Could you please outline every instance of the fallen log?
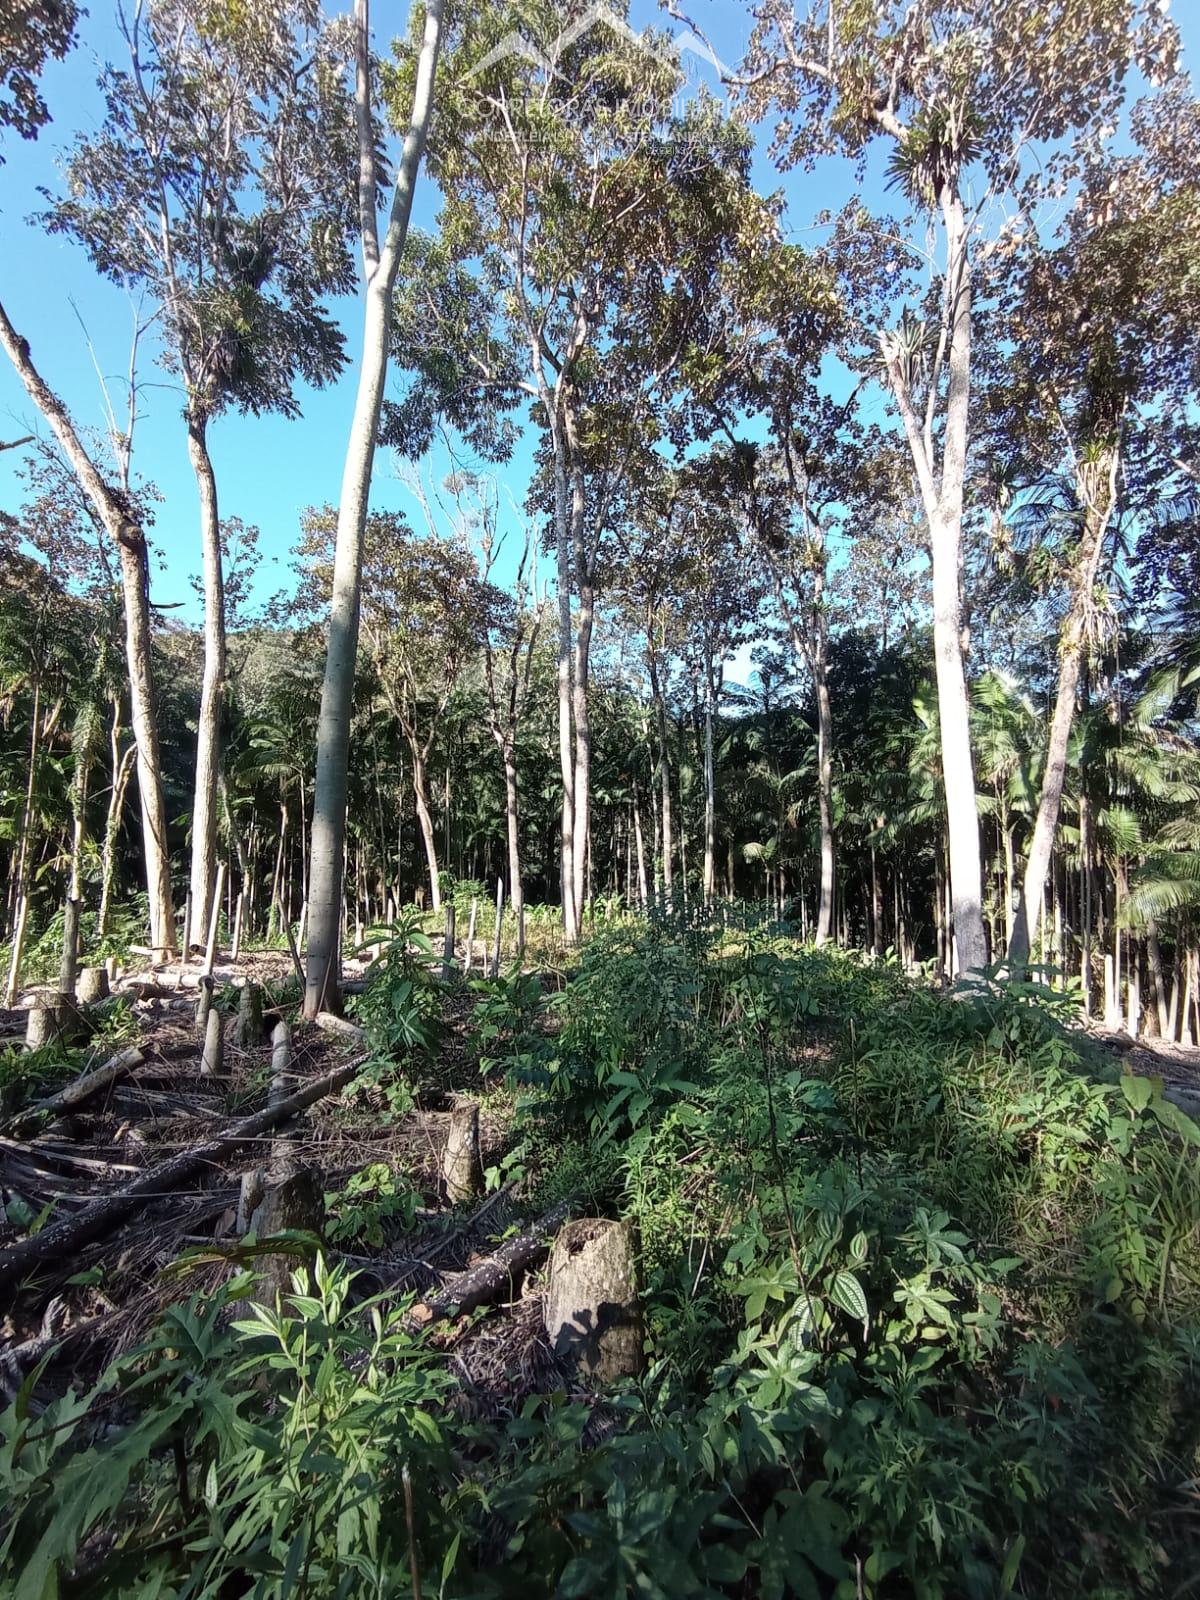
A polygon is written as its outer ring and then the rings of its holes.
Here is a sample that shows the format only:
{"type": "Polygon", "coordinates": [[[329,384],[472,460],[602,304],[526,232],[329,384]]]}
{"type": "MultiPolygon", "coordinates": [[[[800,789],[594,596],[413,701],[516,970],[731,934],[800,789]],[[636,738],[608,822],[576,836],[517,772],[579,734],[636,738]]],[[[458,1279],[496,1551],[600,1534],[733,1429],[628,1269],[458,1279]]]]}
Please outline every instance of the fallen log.
{"type": "Polygon", "coordinates": [[[138,1047],[131,1047],[119,1053],[100,1066],[84,1074],[54,1094],[20,1112],[10,1122],[11,1131],[18,1131],[45,1118],[55,1116],[78,1107],[125,1077],[146,1058],[138,1047]]]}
{"type": "MultiPolygon", "coordinates": [[[[176,998],[179,992],[179,987],[169,986],[158,981],[138,978],[132,978],[120,981],[120,993],[138,1001],[169,1000],[176,998]]],[[[184,987],[197,987],[198,980],[189,982],[185,978],[184,987]]]]}
{"type": "Polygon", "coordinates": [[[413,1306],[408,1318],[415,1326],[425,1326],[435,1321],[466,1313],[495,1299],[521,1273],[547,1253],[553,1237],[570,1215],[572,1201],[564,1201],[538,1219],[522,1233],[507,1242],[492,1255],[446,1281],[438,1290],[413,1306]]]}
{"type": "Polygon", "coordinates": [[[133,1211],[206,1170],[245,1143],[270,1130],[350,1082],[363,1063],[359,1057],[312,1081],[294,1094],[228,1127],[224,1132],[152,1168],[127,1187],[92,1202],[72,1218],[46,1226],[40,1232],[0,1250],[0,1289],[10,1287],[21,1272],[43,1262],[69,1256],[82,1245],[108,1232],[133,1211]]]}

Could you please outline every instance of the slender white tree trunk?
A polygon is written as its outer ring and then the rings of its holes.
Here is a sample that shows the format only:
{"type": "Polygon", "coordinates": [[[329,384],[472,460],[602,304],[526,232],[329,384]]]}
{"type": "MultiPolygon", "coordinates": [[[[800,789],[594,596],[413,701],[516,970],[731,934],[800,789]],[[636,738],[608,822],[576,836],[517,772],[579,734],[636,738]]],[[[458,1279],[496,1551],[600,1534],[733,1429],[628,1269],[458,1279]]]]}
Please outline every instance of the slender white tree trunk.
{"type": "Polygon", "coordinates": [[[639,789],[635,783],[633,793],[633,826],[636,850],[639,905],[644,910],[649,906],[649,894],[644,839],[641,819],[639,789]]]}
{"type": "Polygon", "coordinates": [[[136,755],[136,747],[131,744],[121,753],[120,746],[119,702],[114,701],[113,723],[110,736],[111,760],[111,782],[101,859],[101,895],[98,916],[98,934],[102,939],[107,933],[116,868],[116,848],[120,830],[128,782],[136,755]]]}
{"type": "Polygon", "coordinates": [[[822,613],[817,620],[813,654],[813,673],[818,719],[818,787],[820,846],[820,875],[818,913],[815,937],[818,946],[830,939],[833,927],[836,864],[835,855],[832,781],[832,749],[833,737],[832,714],[827,671],[827,637],[824,617],[822,613]]]}
{"type": "Polygon", "coordinates": [[[119,555],[124,603],[126,658],[130,685],[131,719],[136,748],[146,876],[150,917],[150,942],[157,959],[165,960],[175,949],[175,937],[166,818],[163,798],[152,659],[152,638],[147,551],[143,530],[131,512],[127,500],[102,478],[80,440],[65,406],[48,386],[32,362],[27,341],[17,335],[4,309],[0,304],[0,340],[30,396],[52,429],[84,492],[92,502],[119,555]]]}
{"type": "Polygon", "coordinates": [[[217,858],[218,808],[221,767],[221,720],[226,670],[225,601],[216,478],[207,444],[207,422],[202,410],[190,406],[187,421],[189,455],[198,488],[204,589],[204,659],[198,720],[194,789],[190,889],[194,925],[207,929],[217,858]]]}
{"type": "Polygon", "coordinates": [[[1067,615],[1063,622],[1059,644],[1059,673],[1038,809],[1021,894],[1008,949],[1008,962],[1015,972],[1026,967],[1036,933],[1064,789],[1070,736],[1074,720],[1085,645],[1085,624],[1105,546],[1105,538],[1115,502],[1118,459],[1116,448],[1111,448],[1102,461],[1090,460],[1081,466],[1078,481],[1079,498],[1084,508],[1084,531],[1067,615]]]}
{"type": "Polygon", "coordinates": [[[431,908],[435,913],[441,910],[440,872],[437,854],[435,829],[429,803],[427,778],[424,758],[413,750],[413,784],[416,809],[423,842],[430,881],[431,908]]]}
{"type": "Polygon", "coordinates": [[[304,1013],[307,1018],[338,1005],[344,852],[350,730],[360,616],[362,549],[377,434],[387,369],[392,296],[401,252],[406,239],[415,185],[429,125],[442,23],[442,0],[426,0],[424,34],[416,75],[410,124],[397,170],[388,229],[382,251],[376,242],[375,138],[370,89],[367,0],[356,0],[359,64],[357,94],[360,140],[360,190],[366,283],[363,348],[358,387],[346,455],[339,506],[326,663],[319,718],[313,818],[309,932],[304,1013]]]}
{"type": "Polygon", "coordinates": [[[650,668],[651,689],[655,705],[659,739],[658,771],[661,803],[661,852],[664,898],[670,903],[673,886],[673,840],[667,715],[665,701],[658,678],[656,667],[652,660],[650,668]]]}
{"type": "Polygon", "coordinates": [[[961,641],[961,609],[959,579],[960,528],[939,517],[931,530],[933,554],[934,639],[944,789],[946,796],[950,890],[957,972],[966,973],[980,970],[986,965],[987,953],[982,917],[982,868],[969,723],[969,703],[961,641]]]}
{"type": "Polygon", "coordinates": [[[706,905],[710,905],[715,897],[715,771],[714,748],[714,698],[713,667],[711,661],[706,664],[706,699],[704,717],[704,780],[705,802],[703,871],[703,897],[706,905]]]}
{"type": "Polygon", "coordinates": [[[587,868],[590,846],[590,792],[591,746],[589,700],[590,650],[594,613],[594,594],[590,584],[581,583],[579,614],[575,637],[572,701],[574,724],[574,780],[572,860],[574,876],[574,902],[577,926],[590,897],[587,868]]]}
{"type": "Polygon", "coordinates": [[[523,890],[520,858],[518,778],[514,751],[511,742],[503,748],[510,894],[513,910],[519,916],[523,908],[523,890]]]}
{"type": "Polygon", "coordinates": [[[568,501],[565,466],[562,457],[561,432],[553,429],[557,607],[558,617],[557,668],[557,695],[559,750],[562,791],[560,822],[560,882],[565,939],[570,945],[578,938],[579,927],[574,858],[575,824],[575,776],[572,677],[572,630],[571,601],[573,572],[571,558],[568,501]]]}
{"type": "Polygon", "coordinates": [[[910,447],[928,524],[932,571],[935,666],[949,846],[949,874],[953,921],[951,950],[957,972],[968,975],[987,966],[987,946],[982,913],[982,862],[969,723],[969,703],[965,670],[961,598],[962,524],[966,469],[971,369],[971,279],[964,210],[955,185],[947,182],[940,196],[946,242],[945,307],[948,353],[948,380],[939,475],[935,467],[932,416],[933,390],[924,427],[915,414],[910,390],[896,355],[884,342],[884,359],[910,447]]]}

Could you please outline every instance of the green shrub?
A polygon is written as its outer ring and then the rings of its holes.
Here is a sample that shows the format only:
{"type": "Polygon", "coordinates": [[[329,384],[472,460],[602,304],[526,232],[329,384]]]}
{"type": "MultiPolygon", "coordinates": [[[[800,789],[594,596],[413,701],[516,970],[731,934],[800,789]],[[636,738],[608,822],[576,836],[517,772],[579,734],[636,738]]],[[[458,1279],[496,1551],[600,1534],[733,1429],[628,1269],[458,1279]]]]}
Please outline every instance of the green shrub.
{"type": "MultiPolygon", "coordinates": [[[[942,998],[883,964],[803,947],[767,922],[726,925],[613,922],[583,949],[578,975],[546,1009],[520,978],[477,986],[480,1055],[528,1090],[507,1164],[535,1181],[531,1205],[567,1197],[630,1217],[637,1228],[650,1370],[592,1405],[535,1395],[500,1425],[473,1423],[429,1351],[377,1303],[350,1310],[345,1275],[322,1269],[314,1295],[298,1289],[289,1310],[221,1331],[213,1306],[175,1308],[150,1346],[119,1363],[90,1397],[61,1400],[38,1419],[13,1406],[0,1422],[5,1559],[37,1595],[82,1552],[92,1593],[396,1595],[414,1587],[447,1597],[693,1596],[791,1600],[996,1600],[1007,1594],[1063,1600],[1187,1594],[1200,1564],[1194,1497],[1200,1470],[1200,1134],[1147,1079],[1092,1074],[1074,1038],[1034,995],[998,987],[974,998],[942,998]]],[[[336,1223],[371,1241],[405,1216],[401,1188],[369,1168],[330,1203],[336,1223]]],[[[385,1030],[396,985],[418,980],[407,956],[382,967],[375,998],[385,1030]]]]}

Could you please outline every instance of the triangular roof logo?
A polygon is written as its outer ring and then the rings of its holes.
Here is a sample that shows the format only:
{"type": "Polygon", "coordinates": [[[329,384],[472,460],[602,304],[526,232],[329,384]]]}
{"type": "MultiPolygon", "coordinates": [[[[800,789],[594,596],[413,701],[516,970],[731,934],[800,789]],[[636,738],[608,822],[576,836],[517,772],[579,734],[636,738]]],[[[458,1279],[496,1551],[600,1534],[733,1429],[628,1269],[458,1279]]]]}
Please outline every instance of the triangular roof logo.
{"type": "Polygon", "coordinates": [[[547,73],[553,73],[556,57],[595,25],[604,26],[631,44],[661,60],[667,54],[677,62],[687,51],[708,62],[721,78],[729,75],[725,66],[710,48],[683,30],[665,48],[649,43],[644,34],[638,33],[607,4],[593,4],[573,23],[559,34],[550,51],[543,50],[518,30],[512,30],[465,75],[464,82],[482,73],[498,61],[515,56],[523,58],[547,73]]]}

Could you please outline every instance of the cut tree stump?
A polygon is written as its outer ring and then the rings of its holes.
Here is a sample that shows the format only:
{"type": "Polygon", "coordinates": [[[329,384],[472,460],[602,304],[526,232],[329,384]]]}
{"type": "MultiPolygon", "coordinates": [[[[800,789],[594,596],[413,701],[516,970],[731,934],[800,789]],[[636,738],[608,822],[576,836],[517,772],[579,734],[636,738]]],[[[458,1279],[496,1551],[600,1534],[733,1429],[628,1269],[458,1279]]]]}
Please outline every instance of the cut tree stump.
{"type": "Polygon", "coordinates": [[[460,1101],[451,1108],[447,1141],[443,1154],[442,1172],[448,1198],[454,1203],[477,1197],[483,1190],[483,1172],[481,1151],[478,1103],[471,1101],[460,1101]]]}
{"type": "Polygon", "coordinates": [[[80,970],[77,982],[77,998],[81,1005],[94,1004],[108,998],[111,993],[107,969],[103,966],[97,967],[84,967],[80,970]]]}
{"type": "Polygon", "coordinates": [[[28,1049],[33,1050],[55,1042],[70,1044],[88,1036],[94,1029],[79,1010],[72,996],[60,991],[42,991],[27,1015],[25,1043],[28,1049]]]}
{"type": "Polygon", "coordinates": [[[301,1233],[314,1235],[313,1249],[297,1251],[297,1240],[288,1252],[264,1254],[255,1261],[254,1267],[259,1276],[252,1298],[261,1304],[273,1305],[277,1297],[289,1292],[291,1275],[301,1263],[311,1265],[321,1233],[324,1216],[323,1191],[318,1172],[306,1166],[292,1171],[280,1182],[269,1187],[251,1216],[249,1229],[259,1241],[281,1233],[301,1233]]]}
{"type": "Polygon", "coordinates": [[[62,993],[45,993],[28,1013],[25,1038],[26,1047],[31,1051],[42,1048],[60,1040],[65,1032],[66,1000],[62,993]]]}
{"type": "Polygon", "coordinates": [[[546,1332],[557,1354],[566,1358],[581,1371],[604,1383],[636,1374],[644,1368],[643,1327],[637,1295],[632,1233],[628,1223],[586,1217],[569,1224],[557,1235],[551,1255],[544,1314],[546,1332]]]}
{"type": "Polygon", "coordinates": [[[233,1032],[233,1042],[239,1048],[246,1049],[259,1047],[264,1041],[263,1007],[261,987],[248,979],[242,986],[237,1016],[233,1032]]]}
{"type": "Polygon", "coordinates": [[[201,1070],[201,1077],[220,1077],[224,1070],[224,1044],[223,1017],[214,1004],[209,1010],[206,1020],[201,1070]]]}

